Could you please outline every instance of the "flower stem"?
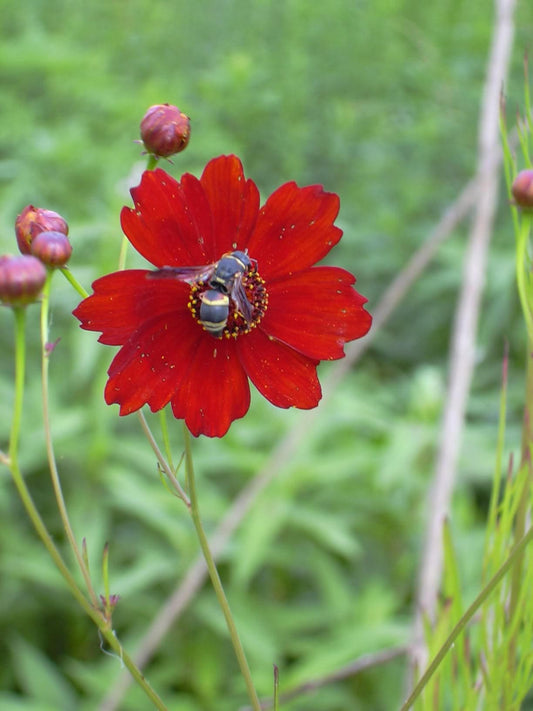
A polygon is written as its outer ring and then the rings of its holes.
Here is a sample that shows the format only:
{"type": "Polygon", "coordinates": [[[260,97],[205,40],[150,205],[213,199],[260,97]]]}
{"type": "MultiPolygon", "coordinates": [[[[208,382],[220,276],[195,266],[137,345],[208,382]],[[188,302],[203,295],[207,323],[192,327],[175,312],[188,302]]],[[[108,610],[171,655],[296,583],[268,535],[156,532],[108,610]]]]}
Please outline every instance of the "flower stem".
{"type": "Polygon", "coordinates": [[[190,503],[186,494],[176,477],[174,469],[165,459],[151,431],[143,413],[139,410],[137,414],[142,428],[153,451],[156,456],[159,466],[164,473],[175,490],[178,496],[185,504],[190,509],[190,503]]]}
{"type": "Polygon", "coordinates": [[[229,606],[201,521],[195,482],[191,445],[191,436],[184,423],[185,462],[186,474],[190,500],[190,511],[217,599],[224,615],[234,649],[248,692],[249,697],[254,711],[261,711],[261,706],[253,682],[246,658],[229,606]]]}
{"type": "MultiPolygon", "coordinates": [[[[516,264],[518,289],[527,333],[526,374],[525,401],[522,430],[521,453],[520,467],[524,467],[526,476],[524,477],[514,524],[514,540],[517,541],[524,536],[531,509],[531,490],[533,479],[532,449],[533,441],[533,323],[532,312],[532,286],[530,277],[531,263],[529,252],[529,240],[531,225],[531,217],[527,212],[522,211],[516,249],[516,264]]],[[[511,575],[510,595],[508,605],[508,620],[513,621],[517,614],[523,581],[524,552],[518,558],[511,575]]],[[[511,678],[515,673],[517,659],[518,633],[516,629],[509,639],[508,658],[508,667],[511,678]]]]}
{"type": "Polygon", "coordinates": [[[157,167],[158,159],[155,155],[151,154],[148,155],[146,170],[148,171],[153,170],[157,167]]]}
{"type": "Polygon", "coordinates": [[[520,226],[518,230],[516,250],[516,277],[519,296],[528,334],[528,343],[531,343],[533,339],[533,320],[531,309],[530,266],[528,252],[529,237],[531,225],[531,217],[527,212],[523,211],[520,226]]]}
{"type": "Polygon", "coordinates": [[[522,538],[515,544],[506,560],[475,599],[459,620],[418,682],[408,698],[401,707],[400,711],[408,711],[412,706],[442,662],[450,648],[481,606],[489,597],[507,573],[523,555],[525,548],[533,539],[533,525],[522,538]]]}
{"type": "Polygon", "coordinates": [[[87,566],[75,538],[70,522],[62,491],[53,445],[50,421],[48,376],[49,370],[49,353],[47,349],[49,337],[48,326],[50,289],[53,270],[48,270],[47,278],[42,292],[41,315],[41,325],[42,363],[41,367],[42,375],[42,394],[43,422],[48,462],[52,483],[57,504],[65,532],[85,582],[93,607],[98,608],[98,600],[92,584],[87,566]]]}
{"type": "Polygon", "coordinates": [[[55,545],[34,503],[20,470],[18,458],[24,391],[26,350],[25,345],[25,307],[17,307],[13,309],[15,318],[15,396],[7,462],[16,488],[27,513],[36,531],[78,603],[99,629],[102,636],[128,669],[137,683],[159,711],[167,711],[166,706],[149,684],[131,658],[123,649],[112,628],[109,621],[104,618],[101,612],[88,601],[76,582],[55,545]]]}
{"type": "Polygon", "coordinates": [[[15,397],[9,447],[8,464],[16,487],[23,504],[37,532],[55,563],[69,586],[74,596],[87,613],[95,620],[97,613],[86,599],[64,562],[51,537],[33,501],[20,470],[18,456],[24,389],[25,367],[25,340],[24,336],[25,318],[25,308],[14,308],[15,324],[15,397]]]}
{"type": "Polygon", "coordinates": [[[82,298],[86,298],[89,294],[81,285],[72,274],[68,267],[64,267],[60,268],[61,272],[82,298]]]}

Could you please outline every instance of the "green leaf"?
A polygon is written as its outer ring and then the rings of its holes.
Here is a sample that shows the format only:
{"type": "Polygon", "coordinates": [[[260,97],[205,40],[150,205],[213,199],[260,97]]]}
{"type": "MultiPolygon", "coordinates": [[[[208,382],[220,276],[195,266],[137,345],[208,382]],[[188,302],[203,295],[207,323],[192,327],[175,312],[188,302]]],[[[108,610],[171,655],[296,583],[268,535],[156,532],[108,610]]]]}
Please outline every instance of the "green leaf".
{"type": "Polygon", "coordinates": [[[39,701],[39,708],[48,709],[56,711],[72,711],[76,706],[76,696],[71,686],[42,652],[18,636],[11,641],[10,646],[16,676],[19,684],[28,696],[34,698],[39,701]]]}

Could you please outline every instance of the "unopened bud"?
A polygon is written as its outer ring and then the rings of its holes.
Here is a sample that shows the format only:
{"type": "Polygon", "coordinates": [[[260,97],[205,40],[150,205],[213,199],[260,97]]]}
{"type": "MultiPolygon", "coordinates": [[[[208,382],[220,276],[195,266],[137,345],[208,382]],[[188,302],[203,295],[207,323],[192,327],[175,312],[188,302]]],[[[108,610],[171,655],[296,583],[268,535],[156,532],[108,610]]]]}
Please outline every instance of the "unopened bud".
{"type": "Polygon", "coordinates": [[[189,141],[190,133],[190,119],[175,106],[168,104],[152,105],[146,113],[140,124],[141,137],[147,152],[159,157],[168,157],[185,149],[189,141]]]}
{"type": "Polygon", "coordinates": [[[519,172],[512,185],[511,191],[516,205],[522,208],[533,208],[533,170],[527,169],[519,172]]]}
{"type": "Polygon", "coordinates": [[[68,226],[66,221],[57,213],[53,211],[28,205],[20,214],[17,218],[15,224],[15,229],[16,237],[19,249],[22,254],[31,254],[31,244],[40,232],[49,231],[59,232],[68,235],[68,226]]]}
{"type": "Polygon", "coordinates": [[[0,301],[6,305],[17,306],[24,306],[37,300],[40,294],[46,279],[46,270],[44,266],[36,257],[29,255],[19,255],[15,256],[8,255],[0,257],[0,301]]]}
{"type": "Polygon", "coordinates": [[[41,232],[41,233],[34,238],[31,245],[31,253],[35,256],[48,267],[63,267],[68,261],[72,252],[72,247],[67,235],[60,232],[52,231],[41,232]]]}

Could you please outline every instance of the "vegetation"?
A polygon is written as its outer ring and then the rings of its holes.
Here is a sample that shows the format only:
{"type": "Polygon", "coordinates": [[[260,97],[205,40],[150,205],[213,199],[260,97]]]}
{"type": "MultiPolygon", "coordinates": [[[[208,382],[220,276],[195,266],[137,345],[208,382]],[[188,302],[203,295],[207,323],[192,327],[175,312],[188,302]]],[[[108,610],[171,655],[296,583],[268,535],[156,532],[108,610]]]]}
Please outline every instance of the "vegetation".
{"type": "MultiPolygon", "coordinates": [[[[149,105],[171,101],[192,117],[191,145],[164,167],[176,177],[187,171],[198,175],[209,158],[236,152],[265,196],[282,182],[319,183],[340,195],[343,238],[331,261],[353,271],[373,313],[383,294],[476,170],[479,110],[493,22],[485,4],[453,0],[422,4],[416,0],[328,1],[209,0],[205,2],[29,0],[19,4],[1,0],[0,93],[0,254],[15,251],[13,226],[16,215],[29,203],[55,210],[68,219],[73,246],[72,271],[87,290],[94,278],[117,268],[122,239],[118,215],[147,162],[136,140],[140,120],[149,105]]],[[[279,667],[282,693],[337,672],[361,656],[405,647],[410,641],[419,565],[446,386],[449,344],[468,231],[467,222],[459,224],[356,365],[336,381],[339,364],[321,365],[325,399],[315,412],[277,410],[257,396],[248,415],[221,440],[198,439],[193,446],[202,516],[212,540],[221,541],[219,523],[227,517],[237,524],[233,503],[260,472],[265,485],[220,551],[219,568],[260,696],[272,695],[274,663],[279,667]]],[[[146,632],[197,560],[198,544],[187,513],[161,482],[155,460],[135,417],[118,418],[116,408],[104,405],[102,393],[112,352],[78,327],[71,314],[80,296],[57,274],[51,298],[50,340],[60,339],[50,361],[52,428],[64,492],[77,540],[85,539],[95,588],[103,593],[102,553],[108,541],[110,592],[120,596],[112,624],[128,652],[147,648],[146,632]]],[[[526,335],[516,288],[513,226],[502,180],[501,206],[492,242],[477,347],[477,366],[469,404],[449,529],[441,616],[429,638],[434,651],[509,551],[504,525],[491,543],[494,556],[483,554],[495,466],[504,480],[509,453],[520,459],[526,335]],[[508,346],[505,443],[497,445],[504,346],[508,346]]],[[[146,697],[138,687],[128,688],[116,703],[108,699],[123,676],[121,660],[109,651],[58,575],[25,514],[6,467],[0,468],[0,711],[147,709],[146,697]]],[[[205,582],[179,611],[147,663],[145,674],[170,709],[231,711],[246,706],[245,691],[212,588],[205,582]]],[[[28,363],[20,462],[38,509],[62,552],[68,549],[49,478],[42,428],[39,309],[31,306],[27,323],[28,363]]],[[[282,702],[283,711],[387,711],[402,706],[407,670],[405,654],[396,654],[389,661],[282,702]]],[[[457,664],[472,689],[478,678],[476,647],[489,634],[485,611],[473,622],[472,650],[448,663],[420,709],[475,708],[475,697],[449,699],[447,692],[458,683],[457,664]]],[[[7,450],[13,401],[13,320],[8,309],[0,310],[0,450],[7,450]]],[[[533,30],[533,7],[524,2],[517,8],[515,45],[506,90],[509,120],[523,103],[523,57],[533,30]]],[[[168,419],[175,461],[183,450],[181,425],[168,419]]],[[[508,512],[520,496],[520,477],[506,492],[508,512]]],[[[530,679],[526,655],[519,682],[526,688],[530,679]]],[[[151,427],[159,435],[159,417],[146,414],[151,427]]],[[[526,647],[527,629],[517,642],[526,647]]]]}

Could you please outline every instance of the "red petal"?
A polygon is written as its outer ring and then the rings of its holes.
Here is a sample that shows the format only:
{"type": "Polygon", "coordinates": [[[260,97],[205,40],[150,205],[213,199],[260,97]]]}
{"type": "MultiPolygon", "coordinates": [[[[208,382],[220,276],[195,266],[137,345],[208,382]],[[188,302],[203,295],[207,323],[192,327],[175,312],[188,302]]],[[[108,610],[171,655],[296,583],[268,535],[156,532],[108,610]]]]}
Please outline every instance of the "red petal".
{"type": "Polygon", "coordinates": [[[226,433],[232,421],[245,415],[250,405],[250,394],[248,380],[236,354],[234,341],[216,339],[205,333],[196,346],[195,354],[191,356],[189,368],[178,391],[174,395],[171,402],[174,414],[177,418],[184,419],[189,429],[194,436],[201,434],[213,437],[221,437],[226,433]]]}
{"type": "Polygon", "coordinates": [[[311,268],[282,281],[268,284],[269,304],[260,326],[265,332],[311,358],[322,360],[333,360],[344,356],[344,343],[366,335],[373,319],[363,307],[367,300],[351,287],[355,282],[353,275],[343,269],[323,266],[311,268]]]}
{"type": "Polygon", "coordinates": [[[120,415],[126,415],[147,404],[155,412],[167,404],[184,379],[189,364],[194,357],[199,340],[203,337],[203,333],[188,312],[179,311],[172,314],[158,315],[136,330],[114,358],[108,371],[109,379],[105,389],[105,399],[108,404],[116,403],[120,404],[120,415]]]}
{"type": "Polygon", "coordinates": [[[323,258],[340,239],[343,231],[333,225],[339,211],[339,198],[336,194],[324,192],[321,186],[298,187],[293,181],[281,186],[269,197],[259,214],[255,231],[248,244],[249,254],[258,261],[258,269],[263,279],[270,280],[289,275],[311,266],[323,258]]]}
{"type": "Polygon", "coordinates": [[[122,345],[129,339],[133,332],[156,315],[181,312],[189,320],[193,320],[186,306],[190,290],[189,286],[173,279],[159,279],[150,277],[152,272],[145,270],[127,270],[106,275],[93,283],[94,294],[82,301],[73,313],[81,322],[81,327],[86,330],[103,331],[99,341],[108,345],[122,345]]]}
{"type": "Polygon", "coordinates": [[[208,200],[213,219],[214,231],[213,235],[216,257],[216,261],[225,253],[238,249],[243,250],[247,247],[248,241],[257,219],[259,208],[259,192],[253,181],[245,179],[242,164],[235,155],[221,156],[210,161],[205,168],[200,180],[208,200]]]}
{"type": "Polygon", "coordinates": [[[219,257],[214,248],[213,224],[208,202],[200,181],[190,174],[183,175],[180,183],[161,169],[143,172],[140,185],[131,190],[135,208],[124,207],[121,213],[121,224],[124,232],[134,247],[149,261],[156,266],[204,265],[216,261],[219,257]]]}
{"type": "Polygon", "coordinates": [[[302,409],[310,409],[317,405],[321,397],[321,390],[316,371],[318,361],[306,357],[277,341],[257,329],[249,334],[237,339],[237,350],[242,364],[248,376],[262,395],[273,404],[281,408],[296,407],[302,409]]]}

